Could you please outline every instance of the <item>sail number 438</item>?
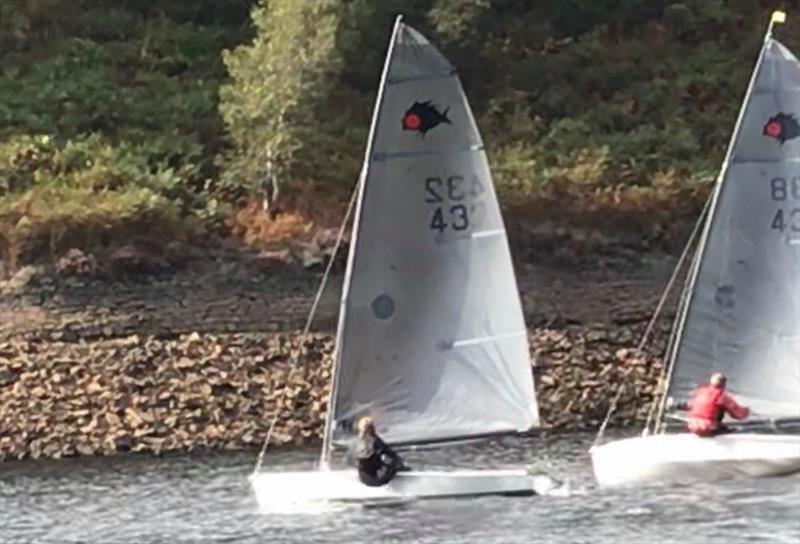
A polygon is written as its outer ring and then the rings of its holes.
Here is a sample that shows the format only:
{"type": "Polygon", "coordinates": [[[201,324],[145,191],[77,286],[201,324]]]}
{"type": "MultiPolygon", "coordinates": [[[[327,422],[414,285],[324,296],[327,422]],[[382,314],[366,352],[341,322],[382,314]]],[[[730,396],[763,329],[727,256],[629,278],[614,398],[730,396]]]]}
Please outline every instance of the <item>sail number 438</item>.
{"type": "Polygon", "coordinates": [[[775,202],[793,202],[798,204],[798,206],[786,209],[781,207],[776,210],[771,222],[770,228],[777,230],[782,233],[788,230],[796,233],[800,233],[800,177],[789,178],[775,177],[770,182],[770,193],[771,199],[775,202]]]}
{"type": "Polygon", "coordinates": [[[476,175],[469,178],[459,175],[453,175],[446,177],[427,177],[425,183],[426,203],[438,205],[433,209],[429,226],[431,230],[441,233],[450,228],[455,231],[463,231],[470,227],[471,222],[476,214],[481,212],[485,206],[482,202],[475,202],[486,191],[476,175]]]}

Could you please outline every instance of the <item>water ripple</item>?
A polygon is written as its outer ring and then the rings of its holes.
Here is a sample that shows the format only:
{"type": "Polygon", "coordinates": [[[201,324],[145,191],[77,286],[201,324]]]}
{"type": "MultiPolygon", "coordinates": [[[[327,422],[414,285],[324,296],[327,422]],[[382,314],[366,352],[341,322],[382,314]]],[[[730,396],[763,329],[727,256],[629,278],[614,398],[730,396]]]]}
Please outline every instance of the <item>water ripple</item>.
{"type": "MultiPolygon", "coordinates": [[[[411,465],[422,467],[503,467],[527,465],[566,484],[545,497],[523,498],[489,497],[457,500],[413,501],[394,508],[351,507],[288,515],[258,512],[247,481],[255,455],[239,453],[177,456],[158,458],[142,456],[34,462],[11,462],[0,465],[0,530],[3,544],[39,542],[48,543],[266,543],[412,542],[417,544],[460,543],[592,543],[633,541],[683,544],[747,542],[792,543],[800,542],[800,476],[677,487],[601,490],[594,485],[587,451],[591,437],[583,434],[543,439],[508,439],[436,449],[411,450],[404,453],[411,465]]],[[[317,456],[315,451],[275,452],[267,456],[265,470],[312,469],[317,456]]]]}

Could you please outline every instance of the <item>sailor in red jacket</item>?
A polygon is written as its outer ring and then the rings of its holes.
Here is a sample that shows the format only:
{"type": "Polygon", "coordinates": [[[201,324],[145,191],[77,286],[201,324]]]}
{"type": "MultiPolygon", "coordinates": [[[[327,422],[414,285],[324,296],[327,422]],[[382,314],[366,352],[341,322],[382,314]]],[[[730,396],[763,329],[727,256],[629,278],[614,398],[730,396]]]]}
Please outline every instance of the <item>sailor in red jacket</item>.
{"type": "Polygon", "coordinates": [[[733,397],[725,392],[726,378],[722,373],[715,373],[711,378],[710,383],[698,387],[690,403],[680,403],[675,407],[689,411],[689,418],[687,426],[690,432],[702,437],[709,437],[731,431],[721,423],[726,413],[738,420],[743,420],[749,416],[749,408],[738,405],[733,397]]]}

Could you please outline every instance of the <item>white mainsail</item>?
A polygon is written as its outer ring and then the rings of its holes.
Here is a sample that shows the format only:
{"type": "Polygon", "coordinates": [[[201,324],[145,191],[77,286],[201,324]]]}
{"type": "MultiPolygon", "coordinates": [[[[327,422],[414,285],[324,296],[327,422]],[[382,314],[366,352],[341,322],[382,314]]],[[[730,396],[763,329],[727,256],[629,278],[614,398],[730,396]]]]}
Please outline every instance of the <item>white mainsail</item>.
{"type": "Polygon", "coordinates": [[[740,127],[731,148],[714,209],[708,223],[706,241],[700,252],[694,287],[688,300],[684,325],[677,341],[669,394],[677,398],[689,398],[694,387],[705,382],[714,370],[727,374],[729,388],[743,403],[749,406],[755,419],[800,418],[800,61],[776,39],[768,38],[762,50],[749,99],[744,105],[740,127]]]}
{"type": "Polygon", "coordinates": [[[504,227],[481,139],[458,77],[452,65],[416,30],[398,21],[390,47],[361,180],[362,184],[341,307],[330,426],[339,437],[346,436],[355,418],[371,414],[381,435],[389,442],[416,442],[449,439],[499,432],[527,430],[538,423],[525,326],[504,227]]]}

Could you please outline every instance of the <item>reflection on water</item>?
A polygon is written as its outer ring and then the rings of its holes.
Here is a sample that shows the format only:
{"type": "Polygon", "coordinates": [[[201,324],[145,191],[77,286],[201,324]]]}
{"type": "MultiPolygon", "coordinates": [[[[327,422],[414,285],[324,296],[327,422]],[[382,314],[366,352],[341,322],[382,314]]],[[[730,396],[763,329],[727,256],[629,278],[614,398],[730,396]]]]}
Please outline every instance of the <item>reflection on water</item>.
{"type": "MultiPolygon", "coordinates": [[[[493,442],[405,452],[409,463],[419,468],[452,467],[503,467],[525,464],[569,482],[570,493],[561,496],[522,498],[491,497],[416,501],[392,508],[363,508],[356,506],[310,514],[259,514],[247,480],[256,454],[216,454],[156,458],[141,456],[0,464],[0,540],[4,543],[228,542],[257,543],[395,542],[558,543],[641,542],[710,543],[769,542],[797,544],[800,540],[800,476],[729,482],[697,486],[604,491],[594,488],[589,458],[585,453],[591,439],[584,434],[543,439],[507,439],[493,442]]],[[[318,456],[316,451],[271,453],[264,462],[266,471],[311,468],[318,456]]]]}

